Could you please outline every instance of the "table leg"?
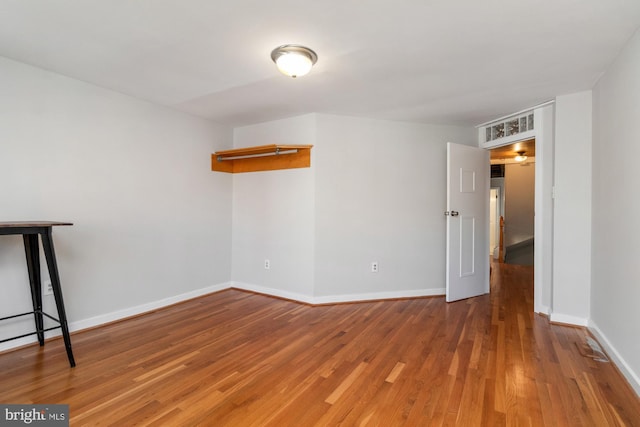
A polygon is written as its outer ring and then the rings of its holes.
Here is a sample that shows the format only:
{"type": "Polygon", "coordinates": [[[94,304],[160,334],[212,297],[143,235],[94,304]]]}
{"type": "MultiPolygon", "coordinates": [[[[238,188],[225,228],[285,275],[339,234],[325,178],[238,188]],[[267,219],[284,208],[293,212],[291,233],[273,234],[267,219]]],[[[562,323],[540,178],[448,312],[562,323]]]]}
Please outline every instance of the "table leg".
{"type": "Polygon", "coordinates": [[[40,269],[38,235],[36,234],[24,235],[23,236],[30,286],[37,335],[40,346],[44,345],[44,329],[42,309],[42,293],[40,269]]]}
{"type": "Polygon", "coordinates": [[[71,367],[75,367],[75,362],[72,351],[71,343],[61,288],[52,237],[52,231],[49,227],[42,235],[43,247],[51,281],[61,327],[66,350],[71,367]]]}

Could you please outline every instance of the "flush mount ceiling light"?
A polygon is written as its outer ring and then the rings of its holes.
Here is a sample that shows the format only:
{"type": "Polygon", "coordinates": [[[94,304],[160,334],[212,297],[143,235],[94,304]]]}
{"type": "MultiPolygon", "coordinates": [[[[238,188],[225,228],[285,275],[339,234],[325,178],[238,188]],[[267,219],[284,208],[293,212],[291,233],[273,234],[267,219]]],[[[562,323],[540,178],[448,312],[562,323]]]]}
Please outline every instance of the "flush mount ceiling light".
{"type": "Polygon", "coordinates": [[[317,61],[317,54],[312,50],[306,47],[299,45],[290,44],[288,45],[283,45],[276,48],[271,52],[271,57],[281,72],[286,75],[294,78],[305,75],[310,71],[312,67],[317,61]]]}
{"type": "Polygon", "coordinates": [[[518,155],[513,159],[518,162],[522,162],[526,160],[527,158],[528,157],[524,154],[527,152],[523,151],[517,151],[518,155]]]}

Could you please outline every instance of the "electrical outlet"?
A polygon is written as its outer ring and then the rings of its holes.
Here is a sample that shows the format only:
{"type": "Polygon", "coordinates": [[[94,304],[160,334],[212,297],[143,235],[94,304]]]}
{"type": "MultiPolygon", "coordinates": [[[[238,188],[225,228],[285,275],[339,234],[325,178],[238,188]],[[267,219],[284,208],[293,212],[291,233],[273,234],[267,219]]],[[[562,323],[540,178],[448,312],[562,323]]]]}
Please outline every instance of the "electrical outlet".
{"type": "Polygon", "coordinates": [[[264,268],[268,270],[269,268],[270,270],[270,261],[267,259],[265,259],[264,264],[264,268]]]}
{"type": "Polygon", "coordinates": [[[53,293],[52,285],[50,281],[46,281],[44,284],[43,295],[52,295],[53,293]]]}
{"type": "Polygon", "coordinates": [[[372,262],[371,265],[371,271],[372,273],[376,273],[380,271],[379,270],[378,262],[372,262]]]}

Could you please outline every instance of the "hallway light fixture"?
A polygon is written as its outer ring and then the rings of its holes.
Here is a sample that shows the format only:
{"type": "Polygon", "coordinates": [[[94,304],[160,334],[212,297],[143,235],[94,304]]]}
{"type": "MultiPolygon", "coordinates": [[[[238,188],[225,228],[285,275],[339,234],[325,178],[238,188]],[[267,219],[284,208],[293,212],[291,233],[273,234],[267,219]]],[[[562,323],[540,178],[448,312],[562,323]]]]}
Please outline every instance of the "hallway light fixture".
{"type": "Polygon", "coordinates": [[[279,70],[284,74],[293,78],[306,75],[311,70],[312,66],[316,63],[318,58],[316,53],[312,50],[304,46],[292,44],[278,46],[271,53],[271,57],[279,70]]]}
{"type": "Polygon", "coordinates": [[[519,154],[513,159],[517,162],[522,162],[526,160],[527,158],[528,157],[524,154],[527,152],[523,151],[520,151],[516,153],[519,154]]]}

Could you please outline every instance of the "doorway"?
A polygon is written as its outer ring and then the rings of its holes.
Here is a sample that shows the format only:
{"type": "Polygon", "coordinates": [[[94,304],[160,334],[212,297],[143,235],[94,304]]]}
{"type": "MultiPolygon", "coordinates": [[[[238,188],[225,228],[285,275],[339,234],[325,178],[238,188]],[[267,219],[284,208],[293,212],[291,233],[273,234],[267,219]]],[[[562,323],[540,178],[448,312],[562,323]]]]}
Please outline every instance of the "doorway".
{"type": "Polygon", "coordinates": [[[490,212],[489,216],[490,224],[489,237],[490,235],[489,253],[491,258],[497,259],[499,254],[500,217],[502,216],[500,200],[501,188],[492,186],[490,188],[490,212]]]}
{"type": "Polygon", "coordinates": [[[490,253],[501,262],[518,265],[534,265],[535,228],[534,223],[535,189],[535,138],[495,148],[490,151],[491,164],[490,225],[490,253]]]}
{"type": "MultiPolygon", "coordinates": [[[[553,281],[553,205],[554,133],[555,110],[554,101],[549,101],[534,107],[478,125],[479,132],[478,137],[479,147],[489,150],[506,146],[530,139],[535,138],[535,210],[534,283],[534,312],[549,315],[551,314],[553,281]],[[524,134],[519,134],[494,137],[493,130],[505,130],[499,127],[509,118],[532,113],[534,117],[534,126],[524,134]],[[491,138],[485,138],[491,133],[491,138]]],[[[489,226],[487,223],[487,234],[489,226]]],[[[489,197],[488,190],[486,197],[489,197]]]]}

